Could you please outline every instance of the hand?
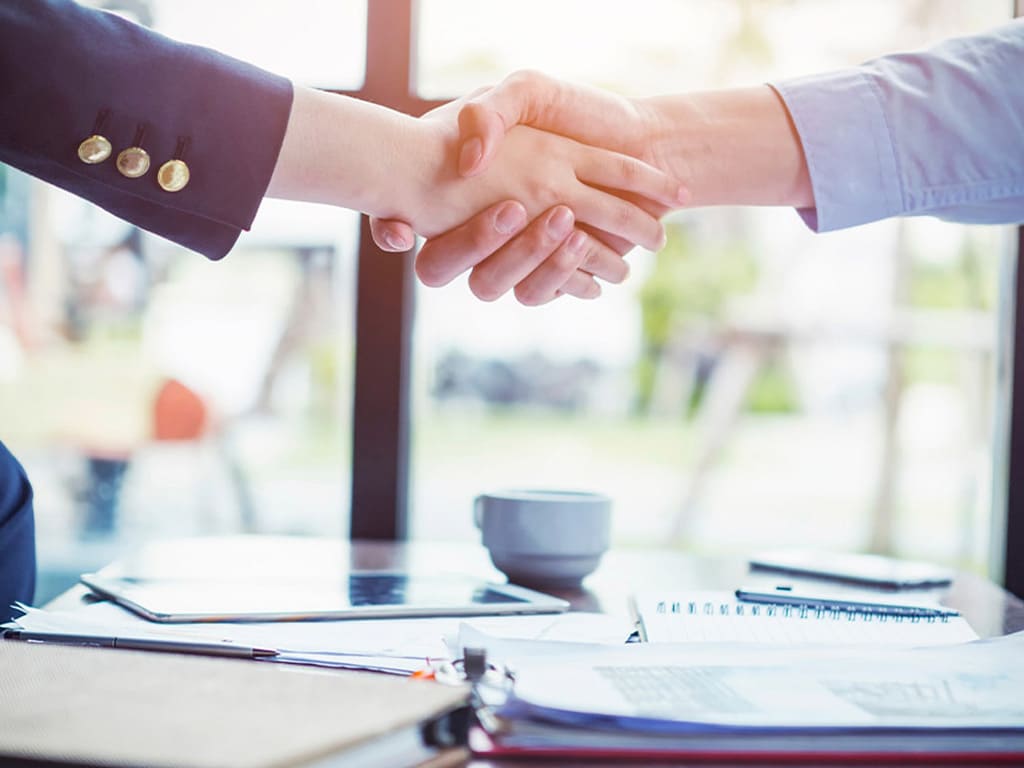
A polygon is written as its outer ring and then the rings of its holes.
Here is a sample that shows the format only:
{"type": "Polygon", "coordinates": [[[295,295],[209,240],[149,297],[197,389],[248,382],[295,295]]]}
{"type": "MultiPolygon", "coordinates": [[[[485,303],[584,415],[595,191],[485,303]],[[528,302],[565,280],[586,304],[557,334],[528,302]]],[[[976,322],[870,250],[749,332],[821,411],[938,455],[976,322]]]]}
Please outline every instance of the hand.
{"type": "Polygon", "coordinates": [[[634,200],[645,199],[664,205],[679,200],[680,185],[666,174],[634,158],[524,126],[513,127],[506,136],[502,152],[496,155],[489,168],[470,179],[460,179],[453,171],[457,135],[452,105],[446,105],[421,121],[410,121],[409,135],[401,137],[397,155],[412,154],[409,167],[397,177],[404,184],[385,193],[387,207],[399,211],[414,230],[429,237],[461,223],[478,210],[509,197],[521,202],[532,217],[556,204],[571,205],[579,221],[599,230],[651,248],[659,248],[665,234],[659,221],[634,200]]]}
{"type": "MultiPolygon", "coordinates": [[[[666,206],[627,192],[621,193],[636,200],[629,203],[604,191],[611,188],[631,190],[670,200],[679,195],[677,183],[633,159],[599,150],[541,132],[521,128],[514,132],[492,171],[471,180],[455,181],[459,188],[458,199],[448,198],[446,182],[428,192],[429,203],[419,205],[419,216],[425,221],[436,222],[467,203],[469,192],[486,181],[486,188],[516,188],[518,175],[530,179],[515,196],[525,201],[538,198],[545,205],[565,199],[579,211],[580,227],[573,231],[573,213],[563,205],[548,209],[518,239],[502,247],[511,235],[525,227],[526,211],[514,202],[494,206],[436,241],[430,241],[417,260],[417,272],[426,284],[443,285],[479,260],[473,253],[483,248],[494,255],[472,269],[470,289],[483,300],[495,299],[515,284],[517,298],[525,304],[542,304],[563,292],[590,299],[600,294],[600,287],[590,274],[576,269],[581,266],[618,283],[629,273],[621,254],[639,240],[650,249],[660,247],[663,234],[657,219],[666,206]],[[551,259],[530,259],[535,252],[551,259]]],[[[413,243],[410,230],[404,243],[382,237],[380,221],[373,223],[377,241],[394,250],[413,243]]]]}
{"type": "MultiPolygon", "coordinates": [[[[650,161],[659,160],[652,138],[657,134],[658,113],[647,105],[596,89],[564,83],[535,72],[519,72],[492,88],[481,91],[460,102],[459,120],[462,145],[459,154],[459,172],[472,177],[488,167],[505,137],[506,128],[523,122],[650,161]]],[[[426,283],[435,273],[442,284],[472,266],[470,286],[479,286],[486,295],[504,293],[511,286],[506,273],[492,267],[491,258],[498,259],[498,248],[516,252],[519,259],[533,270],[516,285],[516,297],[525,304],[543,303],[563,293],[590,299],[600,294],[600,288],[590,275],[618,283],[628,275],[628,267],[621,257],[634,245],[626,240],[581,229],[574,235],[587,251],[582,260],[574,260],[561,247],[565,241],[545,239],[540,221],[534,221],[527,233],[514,237],[526,223],[520,220],[499,222],[491,209],[479,214],[459,228],[426,242],[417,257],[417,271],[426,283]],[[444,264],[461,267],[455,272],[445,272],[444,264]]],[[[376,243],[385,250],[408,250],[414,243],[412,230],[401,222],[375,220],[370,222],[376,243]]],[[[669,204],[640,203],[656,217],[689,201],[688,191],[684,187],[669,204]]]]}
{"type": "Polygon", "coordinates": [[[482,172],[491,164],[509,129],[523,123],[640,159],[686,183],[687,193],[681,205],[781,205],[805,208],[814,207],[813,189],[800,137],[780,95],[769,85],[714,91],[675,94],[632,100],[597,89],[560,81],[531,70],[515,73],[495,87],[469,96],[460,111],[459,173],[468,177],[482,172]]]}
{"type": "MultiPolygon", "coordinates": [[[[572,229],[568,238],[551,227],[552,218],[560,207],[572,215],[571,210],[562,206],[550,209],[529,224],[525,207],[510,199],[482,211],[458,227],[427,240],[416,255],[416,272],[423,283],[432,286],[444,285],[470,268],[469,288],[482,300],[504,295],[511,287],[520,303],[532,306],[546,303],[564,294],[583,299],[593,299],[601,295],[601,288],[594,276],[611,283],[621,283],[629,274],[628,264],[622,257],[634,244],[606,234],[601,238],[592,236],[582,227],[572,229]],[[501,268],[500,261],[520,266],[515,270],[501,268]]],[[[375,242],[385,251],[406,251],[415,244],[415,235],[408,225],[400,221],[371,218],[370,223],[375,242]]],[[[652,215],[661,216],[665,208],[648,202],[642,204],[652,215]]]]}
{"type": "MultiPolygon", "coordinates": [[[[655,137],[659,135],[660,115],[649,102],[633,100],[599,89],[558,80],[536,71],[524,70],[511,75],[495,87],[480,91],[465,100],[461,107],[458,118],[460,130],[459,173],[468,177],[482,172],[489,166],[500,147],[506,133],[513,126],[523,124],[573,138],[580,142],[609,149],[638,158],[656,167],[667,168],[668,164],[659,151],[655,137]]],[[[687,201],[681,198],[676,204],[683,204],[687,201]]]]}

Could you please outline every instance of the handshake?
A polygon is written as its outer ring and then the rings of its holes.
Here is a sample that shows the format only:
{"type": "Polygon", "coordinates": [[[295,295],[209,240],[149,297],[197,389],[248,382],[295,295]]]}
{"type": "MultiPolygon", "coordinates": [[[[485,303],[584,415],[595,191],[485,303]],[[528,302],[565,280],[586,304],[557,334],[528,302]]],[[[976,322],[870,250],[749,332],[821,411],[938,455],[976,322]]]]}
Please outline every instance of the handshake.
{"type": "Polygon", "coordinates": [[[371,214],[374,239],[386,251],[412,248],[415,232],[429,238],[417,257],[416,271],[426,285],[442,285],[470,269],[469,287],[481,299],[492,300],[512,289],[523,304],[543,304],[563,294],[592,299],[601,293],[596,278],[619,283],[629,274],[623,255],[635,244],[656,250],[665,239],[659,218],[681,206],[766,205],[795,207],[812,231],[830,231],[895,216],[928,215],[966,223],[1020,223],[1024,218],[1024,165],[1020,139],[1024,118],[1024,88],[1006,74],[1024,66],[1024,20],[1017,20],[986,33],[945,41],[928,50],[883,57],[855,67],[754,87],[630,99],[527,72],[516,73],[496,86],[444,106],[418,120],[369,104],[298,88],[268,194],[337,204],[371,214]],[[345,130],[320,130],[341,123],[345,130]]]}
{"type": "Polygon", "coordinates": [[[663,214],[687,205],[736,204],[813,205],[801,144],[779,97],[769,86],[633,100],[595,89],[554,80],[536,72],[520,72],[497,85],[441,107],[417,120],[366,102],[297,87],[288,127],[267,195],[335,204],[369,213],[375,242],[386,251],[406,251],[414,245],[414,232],[428,239],[416,258],[416,272],[425,285],[441,286],[470,269],[469,287],[480,299],[492,301],[512,289],[522,304],[539,305],[565,294],[593,299],[602,293],[597,279],[619,284],[629,273],[623,255],[636,244],[654,251],[664,245],[663,214]],[[341,133],[322,128],[344,122],[341,133]]]}

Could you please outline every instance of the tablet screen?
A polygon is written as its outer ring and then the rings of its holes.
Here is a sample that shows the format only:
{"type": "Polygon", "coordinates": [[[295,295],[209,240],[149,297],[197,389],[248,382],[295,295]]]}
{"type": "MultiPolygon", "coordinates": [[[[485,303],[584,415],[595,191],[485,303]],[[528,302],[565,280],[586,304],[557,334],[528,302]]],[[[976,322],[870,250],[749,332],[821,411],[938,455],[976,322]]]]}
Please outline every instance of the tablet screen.
{"type": "Polygon", "coordinates": [[[404,573],[356,572],[342,576],[335,584],[219,582],[188,580],[113,578],[95,574],[83,574],[82,581],[94,591],[155,621],[252,621],[385,616],[462,615],[550,612],[565,610],[568,606],[564,601],[513,585],[491,584],[465,576],[424,575],[404,573]]]}

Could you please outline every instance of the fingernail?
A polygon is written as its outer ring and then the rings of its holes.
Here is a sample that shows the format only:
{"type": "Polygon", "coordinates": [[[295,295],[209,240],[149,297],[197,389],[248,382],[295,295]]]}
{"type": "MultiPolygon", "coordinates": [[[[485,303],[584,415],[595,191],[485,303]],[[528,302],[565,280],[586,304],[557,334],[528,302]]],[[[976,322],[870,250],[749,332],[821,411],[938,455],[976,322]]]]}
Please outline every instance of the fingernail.
{"type": "Polygon", "coordinates": [[[586,234],[580,230],[576,230],[568,239],[566,245],[570,252],[577,254],[585,248],[586,240],[586,234]]]}
{"type": "Polygon", "coordinates": [[[688,204],[691,199],[691,194],[689,189],[684,185],[680,185],[678,189],[676,198],[679,204],[684,205],[688,204]]]}
{"type": "Polygon", "coordinates": [[[662,230],[658,238],[656,247],[652,250],[659,251],[664,248],[667,242],[667,238],[666,234],[664,230],[662,230]]]}
{"type": "Polygon", "coordinates": [[[386,243],[392,250],[399,251],[405,251],[412,247],[412,244],[405,239],[390,232],[385,232],[383,236],[386,243]]]}
{"type": "Polygon", "coordinates": [[[595,299],[601,296],[602,290],[599,284],[595,280],[588,289],[586,299],[595,299]]]}
{"type": "Polygon", "coordinates": [[[546,225],[549,236],[559,241],[567,236],[574,223],[574,216],[568,207],[558,206],[555,210],[549,217],[546,225]]]}
{"type": "Polygon", "coordinates": [[[472,137],[465,142],[460,150],[459,165],[459,171],[460,175],[467,175],[472,172],[481,161],[483,152],[483,147],[482,140],[478,137],[472,137]]]}
{"type": "Polygon", "coordinates": [[[506,235],[511,235],[523,228],[526,222],[526,211],[522,206],[514,202],[507,202],[500,207],[495,215],[494,224],[494,228],[499,234],[506,235]]]}

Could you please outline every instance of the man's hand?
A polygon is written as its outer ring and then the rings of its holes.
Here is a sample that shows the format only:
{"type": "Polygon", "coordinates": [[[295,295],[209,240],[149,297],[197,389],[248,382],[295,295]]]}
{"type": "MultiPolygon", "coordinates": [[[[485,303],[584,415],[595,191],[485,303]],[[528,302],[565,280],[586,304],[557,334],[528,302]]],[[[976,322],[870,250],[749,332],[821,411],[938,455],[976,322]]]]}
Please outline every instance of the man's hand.
{"type": "MultiPolygon", "coordinates": [[[[615,249],[580,228],[574,229],[573,213],[565,206],[555,206],[527,225],[527,212],[517,201],[505,201],[487,209],[457,228],[427,240],[417,255],[416,270],[421,282],[430,286],[444,285],[468,269],[472,269],[469,281],[470,288],[478,298],[491,301],[514,287],[516,298],[525,305],[540,305],[564,294],[584,299],[596,298],[602,293],[594,274],[613,284],[621,282],[628,276],[629,268],[620,255],[633,246],[607,235],[601,236],[615,243],[615,249]]],[[[416,240],[412,230],[400,222],[371,219],[371,227],[375,241],[383,250],[402,251],[410,249],[416,240]]]]}
{"type": "MultiPolygon", "coordinates": [[[[658,134],[659,120],[657,113],[645,102],[633,100],[599,89],[558,80],[536,71],[524,70],[513,74],[492,88],[480,91],[465,100],[459,113],[460,138],[459,173],[468,177],[483,172],[495,157],[507,131],[516,125],[523,124],[569,137],[581,142],[630,155],[662,169],[666,168],[656,149],[655,138],[658,134]]],[[[677,203],[682,206],[687,201],[683,196],[677,203]]]]}

